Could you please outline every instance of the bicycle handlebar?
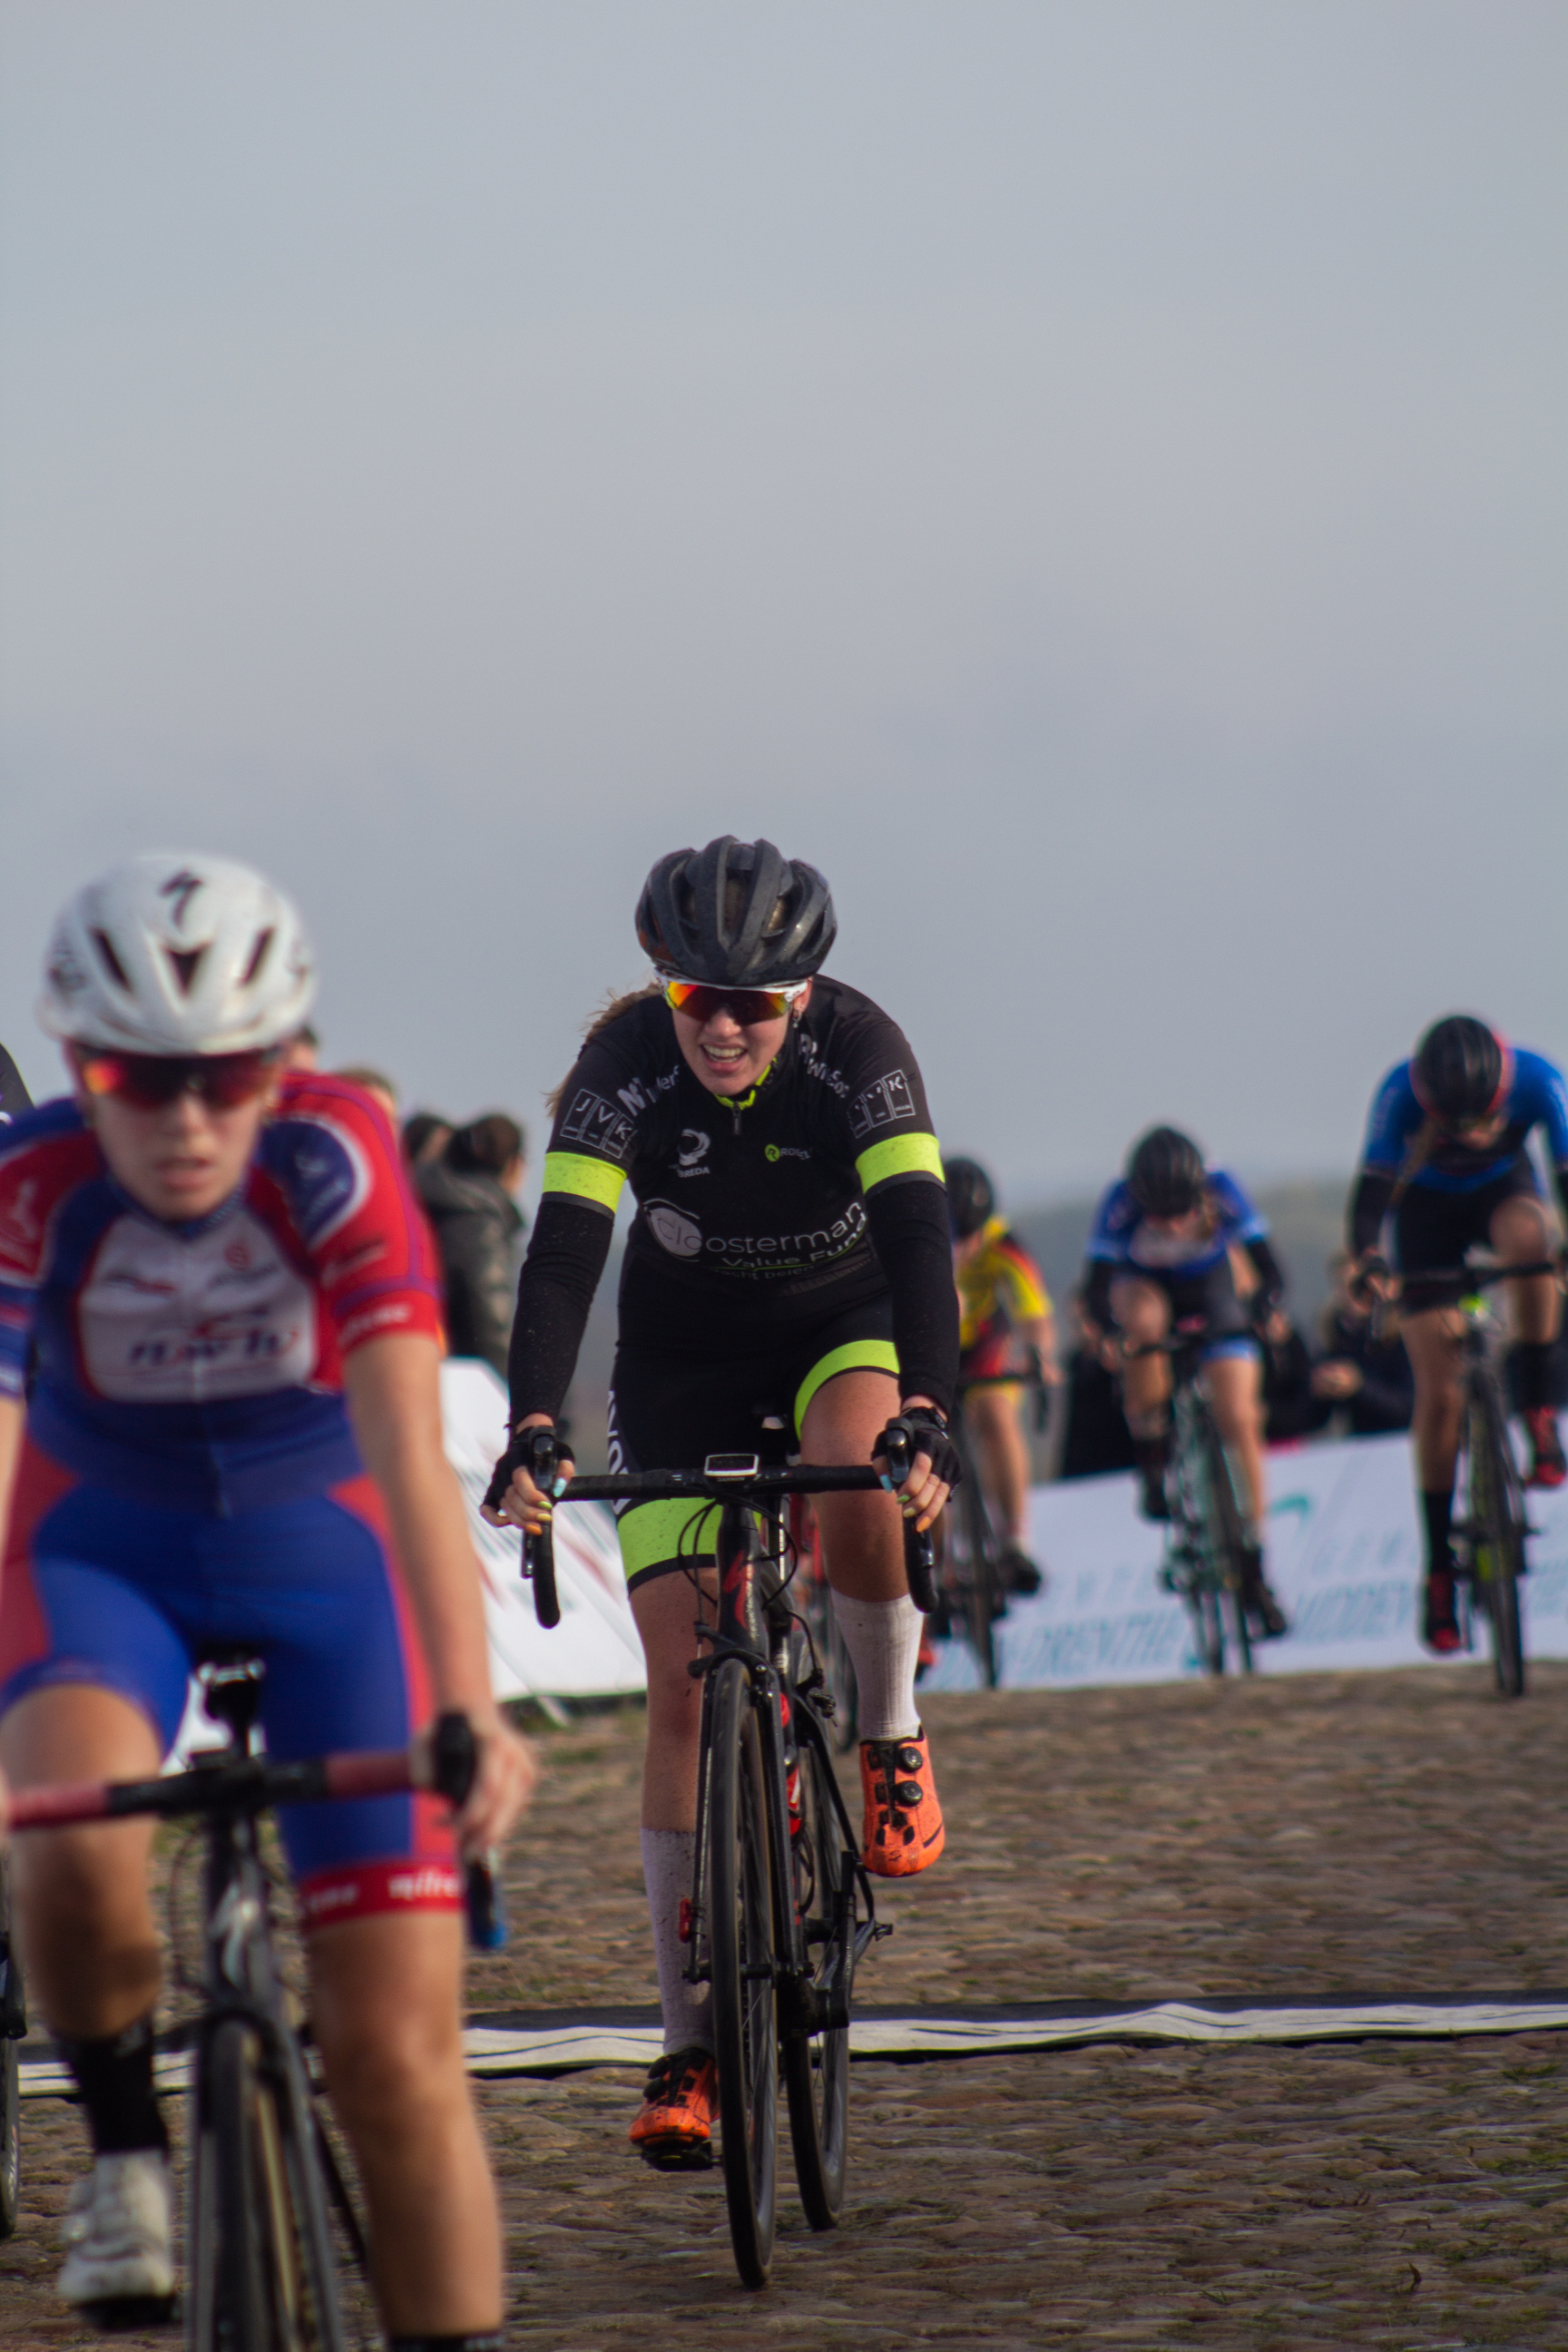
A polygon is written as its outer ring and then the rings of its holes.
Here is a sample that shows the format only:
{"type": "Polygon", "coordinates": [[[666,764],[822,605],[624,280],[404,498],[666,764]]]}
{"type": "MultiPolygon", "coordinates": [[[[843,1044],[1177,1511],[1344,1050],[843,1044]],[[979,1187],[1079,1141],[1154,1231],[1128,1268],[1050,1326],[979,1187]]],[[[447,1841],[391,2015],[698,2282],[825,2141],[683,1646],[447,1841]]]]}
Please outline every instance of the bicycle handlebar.
{"type": "MultiPolygon", "coordinates": [[[[746,1500],[786,1495],[884,1491],[882,1478],[871,1465],[763,1465],[755,1455],[725,1457],[714,1455],[703,1467],[574,1476],[563,1491],[559,1500],[639,1501],[689,1499],[720,1504],[732,1496],[746,1500]],[[736,1466],[713,1468],[727,1459],[736,1466]]],[[[929,1531],[919,1532],[908,1518],[903,1525],[906,1575],[911,1598],[922,1614],[931,1614],[936,1605],[933,1544],[929,1531]]],[[[524,1536],[524,1558],[536,1580],[536,1604],[542,1623],[557,1622],[558,1618],[544,1619],[539,1585],[539,1546],[550,1550],[548,1531],[542,1537],[524,1536]]],[[[897,1484],[908,1476],[913,1458],[890,1446],[889,1470],[897,1484]]]]}
{"type": "Polygon", "coordinates": [[[346,1752],[283,1763],[248,1756],[197,1766],[179,1773],[141,1780],[50,1785],[17,1791],[11,1801],[11,1827],[19,1831],[151,1815],[165,1818],[219,1812],[255,1813],[280,1805],[405,1793],[416,1788],[435,1790],[458,1805],[468,1792],[476,1763],[472,1730],[464,1717],[451,1714],[439,1718],[426,1764],[411,1749],[346,1752]]]}
{"type": "Polygon", "coordinates": [[[1541,1260],[1520,1265],[1501,1264],[1486,1269],[1465,1265],[1449,1268],[1421,1269],[1405,1272],[1390,1269],[1388,1277],[1398,1282],[1402,1290],[1411,1286],[1456,1285],[1475,1292],[1502,1282],[1558,1274],[1561,1270],[1555,1260],[1541,1260]]]}

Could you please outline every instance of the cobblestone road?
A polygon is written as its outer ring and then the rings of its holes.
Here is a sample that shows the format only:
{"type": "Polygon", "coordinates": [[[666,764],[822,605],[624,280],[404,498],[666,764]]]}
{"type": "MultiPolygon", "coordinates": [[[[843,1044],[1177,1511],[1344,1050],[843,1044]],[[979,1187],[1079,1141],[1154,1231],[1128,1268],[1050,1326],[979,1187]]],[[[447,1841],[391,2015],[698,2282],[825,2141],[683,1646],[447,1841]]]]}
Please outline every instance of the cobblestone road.
{"type": "MultiPolygon", "coordinates": [[[[852,2206],[839,2233],[814,2239],[788,2201],[772,2290],[749,2297],[734,2283],[716,2178],[670,2182],[640,2168],[623,2140],[637,2078],[616,2071],[483,2088],[512,2240],[511,2341],[582,2352],[680,2332],[714,2348],[768,2344],[1205,2347],[1568,2347],[1568,2034],[1480,2042],[1288,2049],[1102,2050],[855,2069],[852,2206]]],[[[1479,1669],[932,1701],[929,1714],[952,1841],[942,1866],[887,1899],[898,1932],[867,1967],[860,1990],[879,2004],[952,2000],[1489,1992],[1568,1986],[1568,1857],[1563,1840],[1568,1668],[1541,1668],[1524,1706],[1500,1706],[1479,1669]]],[[[474,2008],[646,2001],[649,1972],[634,1818],[641,1718],[630,1710],[547,1738],[551,1780],[510,1875],[515,1948],[472,1969],[474,2008]]],[[[79,2158],[79,2126],[62,2104],[26,2108],[27,2219],[0,2257],[0,2336],[8,2345],[75,2345],[81,2332],[50,2306],[55,2224],[79,2158]]]]}

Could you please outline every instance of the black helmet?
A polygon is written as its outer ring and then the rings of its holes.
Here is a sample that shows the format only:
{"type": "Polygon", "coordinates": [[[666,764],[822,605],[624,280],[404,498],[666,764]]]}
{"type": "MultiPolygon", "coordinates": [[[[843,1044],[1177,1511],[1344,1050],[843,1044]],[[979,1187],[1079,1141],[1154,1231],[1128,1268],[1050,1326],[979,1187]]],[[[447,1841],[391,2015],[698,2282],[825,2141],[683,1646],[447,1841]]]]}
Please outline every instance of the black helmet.
{"type": "Polygon", "coordinates": [[[981,1230],[995,1211],[995,1197],[993,1183],[984,1168],[973,1160],[954,1157],[944,1161],[943,1173],[948,1195],[951,1227],[955,1239],[965,1239],[981,1230]]]}
{"type": "Polygon", "coordinates": [[[1161,1217],[1181,1216],[1200,1204],[1206,1182],[1203,1155],[1190,1138],[1170,1127],[1160,1127],[1147,1132],[1133,1148],[1127,1165],[1127,1181],[1134,1201],[1146,1214],[1161,1217]]]}
{"type": "Polygon", "coordinates": [[[820,871],[803,862],[786,860],[770,841],[742,844],[728,835],[712,841],[700,854],[689,848],[667,855],[650,871],[638,903],[635,923],[640,945],[661,971],[710,983],[748,988],[785,986],[810,978],[824,962],[836,937],[837,924],[828,887],[820,871]]]}
{"type": "Polygon", "coordinates": [[[1496,1108],[1503,1092],[1508,1056],[1502,1043],[1491,1029],[1473,1016],[1450,1015],[1435,1024],[1420,1041],[1411,1069],[1413,1087],[1423,1108],[1440,1121],[1463,1123],[1483,1119],[1496,1108]]]}

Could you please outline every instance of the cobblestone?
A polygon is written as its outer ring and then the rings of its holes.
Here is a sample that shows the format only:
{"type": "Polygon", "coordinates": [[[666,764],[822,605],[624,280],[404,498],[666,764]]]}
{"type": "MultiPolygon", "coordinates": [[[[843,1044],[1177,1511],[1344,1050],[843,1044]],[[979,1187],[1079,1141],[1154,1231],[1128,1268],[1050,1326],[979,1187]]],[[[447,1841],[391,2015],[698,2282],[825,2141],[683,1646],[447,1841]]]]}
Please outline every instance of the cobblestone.
{"type": "MultiPolygon", "coordinates": [[[[481,2087],[511,2235],[510,2341],[586,2352],[674,2332],[714,2348],[760,2345],[1212,2347],[1380,2347],[1394,2352],[1568,2347],[1568,2034],[1483,2041],[1282,2048],[1114,2049],[855,2068],[850,2202],[839,2231],[816,2238],[786,2196],[773,2288],[750,2297],[735,2283],[717,2175],[660,2179],[637,2164],[624,2139],[637,2078],[615,2070],[481,2087]]],[[[896,1934],[866,1966],[861,1994],[883,2005],[969,2000],[1496,1992],[1568,1986],[1568,1869],[1562,1834],[1568,1668],[1541,1667],[1523,1706],[1499,1706],[1481,1669],[933,1700],[928,1711],[951,1842],[938,1871],[885,1894],[896,1934]]],[[[472,1967],[475,2008],[647,2001],[650,1972],[635,1828],[642,1719],[630,1708],[547,1737],[550,1783],[508,1874],[513,1948],[472,1967]]],[[[19,2347],[87,2341],[51,2304],[55,2225],[81,2156],[79,2121],[60,2102],[25,2109],[26,2221],[0,2258],[0,2338],[19,2347]]]]}

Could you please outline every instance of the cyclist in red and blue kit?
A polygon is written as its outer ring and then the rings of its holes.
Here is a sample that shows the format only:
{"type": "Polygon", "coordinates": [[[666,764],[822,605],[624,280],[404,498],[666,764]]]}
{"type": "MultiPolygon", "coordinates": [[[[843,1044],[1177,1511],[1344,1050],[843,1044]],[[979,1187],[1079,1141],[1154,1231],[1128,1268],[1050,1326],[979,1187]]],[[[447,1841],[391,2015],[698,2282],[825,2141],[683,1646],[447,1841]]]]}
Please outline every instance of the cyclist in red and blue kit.
{"type": "MultiPolygon", "coordinates": [[[[1425,1278],[1459,1265],[1473,1245],[1489,1246],[1504,1264],[1528,1265],[1551,1255],[1545,1205],[1526,1144],[1533,1130],[1543,1138],[1560,1202],[1568,1213],[1568,1085],[1558,1067],[1540,1054],[1510,1046],[1474,1015],[1449,1015],[1428,1029],[1412,1057],[1388,1072],[1373,1099],[1361,1167],[1350,1202],[1350,1247],[1358,1276],[1379,1286],[1388,1269],[1378,1250],[1385,1219],[1392,1226],[1393,1259],[1402,1285],[1401,1329],[1415,1376],[1414,1439],[1426,1544],[1423,1637],[1435,1652],[1450,1653],[1460,1646],[1450,1538],[1453,1490],[1461,1418],[1460,1326],[1455,1286],[1425,1278]]],[[[1533,1455],[1527,1484],[1546,1488],[1563,1485],[1568,1471],[1550,1398],[1551,1358],[1561,1318],[1561,1287],[1548,1274],[1510,1283],[1516,1378],[1533,1455]]]]}
{"type": "MultiPolygon", "coordinates": [[[[260,877],[222,860],[154,856],[133,860],[79,894],[60,917],[49,952],[42,1016],[65,1045],[74,1090],[0,1130],[0,1759],[11,1784],[148,1775],[174,1744],[193,1665],[207,1652],[242,1648],[265,1661],[263,1728],[274,1757],[406,1744],[444,1707],[468,1713],[480,1738],[480,1769],[456,1831],[469,1851],[497,1843],[527,1798],[532,1765],[491,1700],[479,1584],[457,1485],[442,1454],[437,1383],[441,1308],[431,1249],[384,1114],[355,1086],[285,1067],[314,990],[310,957],[296,913],[260,877]]],[[[461,1885],[453,1826],[434,1799],[410,1796],[303,1808],[280,1822],[307,1935],[316,2041],[371,2203],[376,2290],[396,2347],[499,2345],[500,2246],[487,2160],[465,2081],[460,2038],[461,1885]]],[[[12,1859],[17,1917],[31,1979],[81,2093],[96,2162],[75,2197],[61,2295],[89,2313],[160,2305],[173,2294],[166,2140],[153,2094],[152,2022],[160,1964],[145,1882],[151,1824],[131,1822],[30,1836],[12,1859]]]]}

